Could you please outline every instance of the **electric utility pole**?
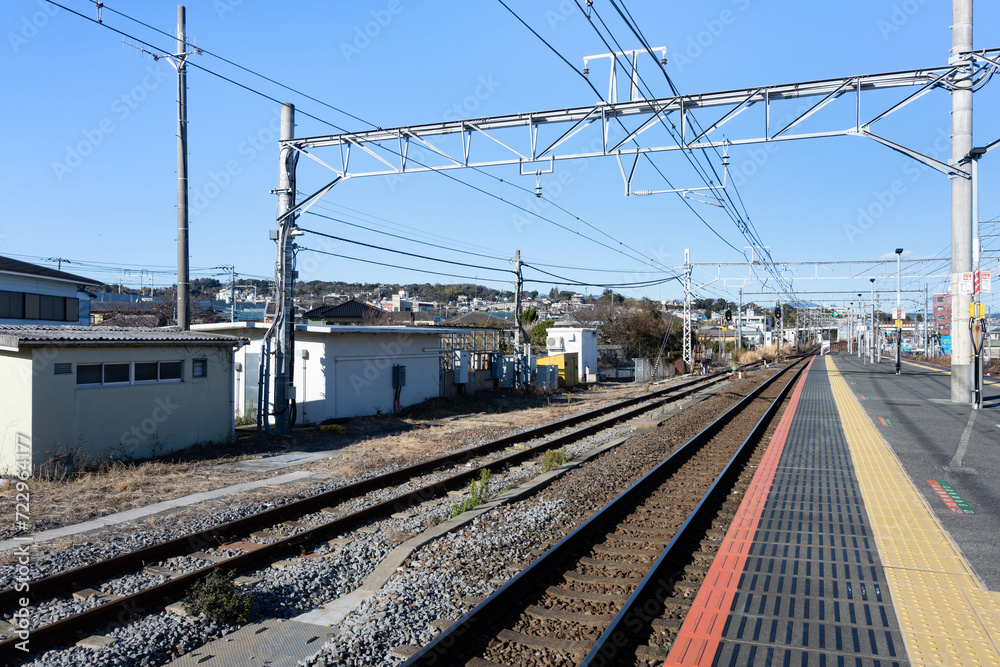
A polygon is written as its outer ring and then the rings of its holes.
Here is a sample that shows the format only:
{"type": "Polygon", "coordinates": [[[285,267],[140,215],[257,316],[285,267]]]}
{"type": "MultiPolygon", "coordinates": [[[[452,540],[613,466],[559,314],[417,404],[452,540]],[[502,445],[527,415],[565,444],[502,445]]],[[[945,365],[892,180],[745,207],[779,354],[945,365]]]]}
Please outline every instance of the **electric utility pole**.
{"type": "Polygon", "coordinates": [[[691,319],[692,315],[691,300],[691,276],[690,253],[689,249],[685,249],[684,276],[684,321],[682,358],[687,368],[688,372],[693,372],[693,360],[691,319]]]}
{"type": "Polygon", "coordinates": [[[235,288],[236,290],[235,275],[235,265],[230,265],[231,283],[230,282],[231,288],[230,298],[231,304],[231,322],[235,322],[235,303],[236,295],[235,288]]]}
{"type": "Polygon", "coordinates": [[[739,306],[737,314],[737,340],[736,345],[737,349],[742,349],[742,312],[743,308],[742,289],[741,287],[739,290],[739,306]]]}
{"type": "MultiPolygon", "coordinates": [[[[960,293],[961,273],[972,271],[972,183],[970,178],[952,174],[952,265],[951,263],[952,330],[951,401],[959,403],[971,403],[970,387],[972,380],[970,368],[973,343],[969,337],[962,335],[967,328],[965,319],[970,311],[971,295],[960,293]]],[[[973,0],[953,0],[952,43],[950,64],[968,60],[968,65],[957,72],[953,82],[952,97],[952,159],[955,165],[966,159],[973,147],[973,65],[969,57],[973,43],[973,0]]]]}
{"type": "Polygon", "coordinates": [[[521,348],[522,342],[521,336],[522,332],[522,276],[520,250],[517,250],[515,254],[515,341],[514,347],[515,351],[514,382],[516,387],[522,386],[522,380],[521,375],[523,363],[521,358],[522,352],[521,348]]]}
{"type": "Polygon", "coordinates": [[[186,11],[184,5],[179,5],[177,9],[178,25],[176,42],[177,54],[153,55],[154,59],[167,58],[177,71],[177,296],[177,327],[182,330],[190,329],[190,304],[189,249],[188,230],[189,226],[188,189],[187,132],[187,107],[186,62],[189,55],[200,53],[198,49],[187,50],[186,35],[186,11]]]}
{"type": "MultiPolygon", "coordinates": [[[[276,336],[274,386],[274,410],[276,431],[279,435],[288,433],[291,428],[291,414],[289,402],[295,400],[294,391],[291,382],[291,369],[293,361],[293,343],[292,339],[294,328],[293,284],[294,280],[293,263],[293,231],[295,227],[295,215],[293,211],[295,198],[295,164],[296,152],[290,145],[282,143],[280,147],[279,160],[279,186],[275,192],[278,197],[277,222],[278,285],[276,291],[276,308],[273,330],[276,336]]],[[[294,135],[294,105],[285,102],[281,107],[280,136],[282,141],[292,139],[294,135]]]]}

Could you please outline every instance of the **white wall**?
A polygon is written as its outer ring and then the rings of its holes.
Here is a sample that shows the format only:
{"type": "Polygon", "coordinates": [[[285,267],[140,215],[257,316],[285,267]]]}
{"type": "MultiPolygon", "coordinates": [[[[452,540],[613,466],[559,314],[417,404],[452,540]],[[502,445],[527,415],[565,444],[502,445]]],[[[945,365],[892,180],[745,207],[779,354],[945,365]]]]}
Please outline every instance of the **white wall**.
{"type": "MultiPolygon", "coordinates": [[[[221,345],[98,345],[82,347],[40,346],[31,348],[29,366],[24,366],[23,353],[0,352],[5,391],[13,393],[8,386],[19,386],[23,392],[21,397],[8,397],[30,421],[33,466],[40,466],[57,454],[73,454],[76,463],[109,457],[146,458],[201,443],[220,442],[232,438],[232,347],[221,345]],[[77,387],[78,363],[92,363],[182,360],[182,382],[112,386],[77,387]],[[207,359],[208,369],[206,377],[192,378],[192,359],[207,359]],[[56,375],[54,371],[57,363],[72,363],[72,373],[56,375]],[[23,381],[6,382],[7,378],[24,378],[23,381]]],[[[8,472],[8,436],[4,435],[3,467],[8,472]]],[[[4,401],[3,415],[8,417],[8,402],[4,401]]]]}
{"type": "Polygon", "coordinates": [[[548,332],[548,336],[558,336],[564,338],[564,352],[569,353],[578,353],[578,380],[582,382],[586,380],[585,374],[588,368],[591,374],[597,374],[597,333],[596,329],[573,327],[551,327],[548,332]]]}
{"type": "MultiPolygon", "coordinates": [[[[439,352],[440,332],[417,333],[404,327],[375,327],[369,328],[310,326],[296,329],[293,382],[296,389],[297,422],[310,425],[332,418],[347,418],[393,412],[392,366],[397,364],[406,366],[406,381],[399,398],[404,408],[438,396],[441,390],[439,352]],[[302,357],[303,349],[309,354],[307,360],[302,357]]],[[[246,354],[261,354],[265,328],[217,324],[213,325],[194,325],[193,329],[249,338],[251,342],[235,353],[244,370],[237,376],[238,414],[242,414],[248,383],[256,384],[259,378],[247,376],[246,354]]],[[[273,363],[269,394],[273,401],[273,363]]]]}
{"type": "Polygon", "coordinates": [[[32,433],[31,410],[32,359],[30,351],[22,350],[18,352],[0,352],[0,474],[12,474],[15,470],[15,455],[18,436],[22,436],[30,440],[32,433]]]}

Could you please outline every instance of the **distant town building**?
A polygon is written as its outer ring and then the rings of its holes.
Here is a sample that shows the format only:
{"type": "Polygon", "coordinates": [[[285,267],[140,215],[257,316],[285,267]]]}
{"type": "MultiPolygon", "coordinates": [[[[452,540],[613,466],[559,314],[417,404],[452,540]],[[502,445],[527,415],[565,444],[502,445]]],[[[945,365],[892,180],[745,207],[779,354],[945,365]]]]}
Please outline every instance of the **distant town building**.
{"type": "Polygon", "coordinates": [[[932,331],[940,335],[951,335],[952,301],[950,294],[934,294],[932,300],[932,312],[930,326],[932,331]]]}
{"type": "Polygon", "coordinates": [[[90,302],[93,296],[87,289],[99,286],[100,281],[6,257],[0,257],[0,324],[28,325],[33,324],[90,325],[90,302]]]}

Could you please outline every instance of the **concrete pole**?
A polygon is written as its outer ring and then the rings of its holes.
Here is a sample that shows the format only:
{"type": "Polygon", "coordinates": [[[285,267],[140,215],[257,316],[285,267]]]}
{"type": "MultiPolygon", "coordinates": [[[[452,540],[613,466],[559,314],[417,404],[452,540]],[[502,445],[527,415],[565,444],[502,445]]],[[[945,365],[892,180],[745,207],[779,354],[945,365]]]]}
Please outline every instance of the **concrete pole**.
{"type": "Polygon", "coordinates": [[[929,357],[928,353],[930,337],[929,336],[928,304],[928,286],[925,282],[924,318],[924,357],[925,361],[929,357]]]}
{"type": "Polygon", "coordinates": [[[235,289],[236,285],[235,280],[235,265],[230,265],[231,275],[231,322],[235,322],[235,289]]]}
{"type": "MultiPolygon", "coordinates": [[[[952,315],[951,400],[958,403],[971,403],[970,387],[973,379],[970,367],[972,359],[972,342],[967,334],[971,295],[960,294],[958,289],[962,273],[972,271],[972,180],[959,176],[952,176],[952,214],[951,218],[952,238],[952,279],[951,283],[952,315]]],[[[971,68],[967,68],[956,76],[952,98],[952,160],[954,164],[963,164],[973,147],[973,100],[971,68]]],[[[973,49],[973,0],[953,0],[952,44],[950,63],[961,61],[973,49]]]]}
{"type": "MultiPolygon", "coordinates": [[[[177,306],[177,327],[182,331],[190,328],[189,279],[188,200],[187,119],[186,86],[186,56],[179,55],[177,59],[177,103],[178,107],[177,126],[177,306]]],[[[177,7],[178,27],[176,44],[178,55],[186,52],[185,33],[186,16],[185,7],[182,5],[177,7]]]]}
{"type": "MultiPolygon", "coordinates": [[[[294,188],[294,149],[282,145],[279,155],[279,186],[277,190],[278,200],[278,252],[279,264],[276,300],[275,333],[277,338],[275,352],[274,410],[276,433],[287,434],[291,428],[290,400],[295,400],[291,389],[291,365],[293,361],[292,339],[294,326],[292,251],[291,231],[294,226],[294,215],[286,215],[293,208],[295,195],[294,188]]],[[[292,104],[284,103],[281,108],[280,133],[281,141],[294,138],[294,108],[292,104]]]]}
{"type": "Polygon", "coordinates": [[[875,322],[875,309],[874,286],[874,279],[870,279],[871,285],[871,332],[869,344],[869,363],[875,363],[875,347],[876,342],[875,331],[876,327],[875,322]]]}
{"type": "Polygon", "coordinates": [[[521,357],[521,338],[522,316],[521,299],[522,285],[521,264],[520,251],[517,250],[515,256],[515,358],[514,376],[515,374],[515,386],[520,386],[522,383],[522,368],[524,364],[521,357]]]}
{"type": "Polygon", "coordinates": [[[743,306],[742,293],[742,287],[739,290],[739,306],[737,316],[737,340],[736,345],[737,349],[742,349],[742,310],[743,306]]]}
{"type": "Polygon", "coordinates": [[[901,289],[900,276],[901,248],[896,252],[897,256],[897,306],[896,341],[895,364],[895,370],[896,374],[901,374],[901,354],[902,332],[902,317],[900,312],[901,308],[900,293],[901,289]]]}

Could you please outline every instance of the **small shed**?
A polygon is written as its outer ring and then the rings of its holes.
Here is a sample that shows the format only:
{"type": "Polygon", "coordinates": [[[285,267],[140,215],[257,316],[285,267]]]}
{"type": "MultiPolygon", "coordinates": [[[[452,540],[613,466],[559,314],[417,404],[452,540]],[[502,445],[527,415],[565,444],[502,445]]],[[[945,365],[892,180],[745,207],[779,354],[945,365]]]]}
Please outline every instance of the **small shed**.
{"type": "MultiPolygon", "coordinates": [[[[315,424],[326,420],[393,413],[397,405],[407,407],[432,398],[449,395],[452,387],[459,385],[469,394],[498,384],[484,358],[496,350],[483,347],[483,332],[435,326],[391,326],[311,325],[297,324],[294,329],[294,353],[292,379],[295,395],[296,423],[315,424]],[[461,343],[467,339],[473,342],[467,345],[461,343]]],[[[256,417],[258,407],[263,341],[270,326],[263,323],[237,322],[193,325],[195,331],[226,334],[249,339],[249,344],[237,352],[234,382],[238,416],[256,417]]],[[[269,392],[273,399],[273,372],[269,392]]]]}
{"type": "Polygon", "coordinates": [[[11,474],[29,462],[34,471],[57,460],[70,465],[109,458],[148,458],[200,443],[221,442],[234,436],[233,385],[233,353],[244,342],[235,337],[165,328],[0,325],[0,405],[4,426],[0,431],[0,474],[11,474]]]}
{"type": "Polygon", "coordinates": [[[597,330],[592,328],[565,326],[556,325],[550,328],[547,333],[546,349],[549,355],[568,354],[573,353],[577,354],[577,363],[575,371],[577,375],[577,381],[584,382],[590,381],[589,376],[597,375],[598,359],[597,330]]]}

